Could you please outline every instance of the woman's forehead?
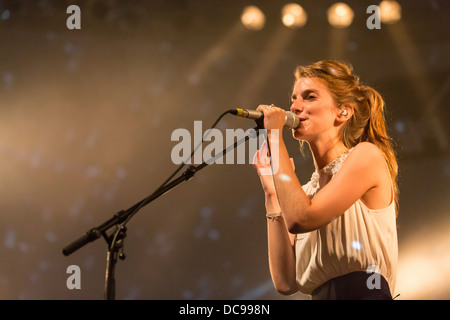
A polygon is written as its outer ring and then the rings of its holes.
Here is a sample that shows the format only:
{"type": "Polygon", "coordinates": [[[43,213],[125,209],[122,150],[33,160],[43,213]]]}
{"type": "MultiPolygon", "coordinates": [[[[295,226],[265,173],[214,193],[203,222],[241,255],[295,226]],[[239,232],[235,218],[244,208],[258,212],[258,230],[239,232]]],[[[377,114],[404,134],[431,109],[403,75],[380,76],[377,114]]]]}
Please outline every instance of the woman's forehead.
{"type": "Polygon", "coordinates": [[[315,77],[311,77],[305,78],[301,78],[297,79],[294,86],[294,92],[302,92],[308,90],[313,90],[313,89],[317,91],[328,89],[326,83],[323,79],[315,77]]]}

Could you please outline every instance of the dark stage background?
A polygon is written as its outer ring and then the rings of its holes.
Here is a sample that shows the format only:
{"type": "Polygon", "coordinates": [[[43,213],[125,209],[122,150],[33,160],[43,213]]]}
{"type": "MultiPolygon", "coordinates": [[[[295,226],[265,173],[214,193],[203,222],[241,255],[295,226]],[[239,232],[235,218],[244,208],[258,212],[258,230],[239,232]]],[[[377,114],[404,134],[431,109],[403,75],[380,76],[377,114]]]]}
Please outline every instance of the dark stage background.
{"type": "MultiPolygon", "coordinates": [[[[289,29],[280,22],[281,7],[287,1],[154,1],[104,1],[10,0],[0,2],[0,254],[0,299],[102,299],[106,260],[106,242],[101,238],[67,257],[61,255],[62,248],[122,209],[126,209],[154,191],[176,168],[171,159],[171,133],[179,127],[193,131],[194,120],[202,121],[205,131],[223,111],[236,107],[256,108],[260,104],[274,104],[288,109],[294,67],[323,59],[339,59],[351,62],[363,81],[379,90],[386,99],[389,130],[397,145],[400,168],[399,263],[397,290],[401,299],[450,299],[449,101],[450,75],[450,1],[402,0],[402,19],[393,25],[382,24],[381,30],[368,30],[366,8],[376,1],[347,0],[356,14],[352,26],[338,30],[327,23],[326,10],[334,1],[299,1],[308,14],[308,22],[303,28],[289,29]],[[247,30],[239,20],[245,5],[257,5],[266,15],[265,27],[259,31],[247,30]],[[75,3],[81,8],[81,30],[68,30],[66,7],[75,3]],[[81,270],[81,289],[68,290],[66,268],[77,264],[81,270]]],[[[141,210],[129,223],[125,246],[126,260],[117,262],[117,299],[305,299],[300,293],[286,298],[276,293],[271,283],[267,261],[264,197],[252,165],[212,165],[141,210]]],[[[312,156],[301,157],[298,146],[287,131],[286,140],[301,183],[307,183],[313,171],[312,156]]],[[[220,130],[253,127],[254,123],[227,115],[219,124],[220,130]]]]}

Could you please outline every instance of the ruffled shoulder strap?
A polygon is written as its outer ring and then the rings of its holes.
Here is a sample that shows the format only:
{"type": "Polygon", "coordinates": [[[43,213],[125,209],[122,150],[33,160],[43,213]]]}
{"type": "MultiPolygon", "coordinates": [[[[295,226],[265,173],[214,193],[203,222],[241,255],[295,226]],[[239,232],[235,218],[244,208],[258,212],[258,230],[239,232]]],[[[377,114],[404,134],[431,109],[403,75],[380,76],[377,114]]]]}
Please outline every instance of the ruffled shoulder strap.
{"type": "Polygon", "coordinates": [[[334,176],[339,170],[347,157],[353,149],[354,148],[351,148],[343,154],[328,164],[320,170],[318,172],[317,170],[313,173],[310,181],[313,188],[317,188],[319,184],[320,175],[322,174],[326,174],[330,176],[334,176]]]}
{"type": "Polygon", "coordinates": [[[345,160],[350,153],[353,149],[354,148],[351,148],[340,156],[328,164],[323,168],[320,171],[329,175],[334,175],[338,172],[342,165],[345,160]]]}

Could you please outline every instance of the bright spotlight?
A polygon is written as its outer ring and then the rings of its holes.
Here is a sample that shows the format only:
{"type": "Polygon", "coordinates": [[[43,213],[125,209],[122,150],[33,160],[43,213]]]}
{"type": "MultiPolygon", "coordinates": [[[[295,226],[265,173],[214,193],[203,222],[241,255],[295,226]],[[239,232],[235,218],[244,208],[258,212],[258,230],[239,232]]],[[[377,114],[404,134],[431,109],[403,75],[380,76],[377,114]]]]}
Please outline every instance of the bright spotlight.
{"type": "Polygon", "coordinates": [[[260,30],[264,27],[265,23],[265,16],[264,14],[258,7],[254,6],[247,6],[244,10],[241,16],[241,21],[244,26],[248,29],[257,31],[260,30]]]}
{"type": "Polygon", "coordinates": [[[380,18],[382,23],[388,24],[392,24],[400,20],[401,18],[401,7],[400,5],[397,1],[385,0],[381,2],[379,6],[380,10],[380,18]]]}
{"type": "Polygon", "coordinates": [[[285,26],[292,28],[299,28],[305,25],[307,21],[307,15],[303,8],[299,5],[295,3],[290,3],[283,6],[282,11],[282,21],[285,26]]]}
{"type": "Polygon", "coordinates": [[[349,26],[352,22],[353,21],[354,13],[352,9],[346,4],[341,2],[333,4],[328,10],[327,13],[329,23],[333,26],[337,28],[345,28],[349,26]]]}

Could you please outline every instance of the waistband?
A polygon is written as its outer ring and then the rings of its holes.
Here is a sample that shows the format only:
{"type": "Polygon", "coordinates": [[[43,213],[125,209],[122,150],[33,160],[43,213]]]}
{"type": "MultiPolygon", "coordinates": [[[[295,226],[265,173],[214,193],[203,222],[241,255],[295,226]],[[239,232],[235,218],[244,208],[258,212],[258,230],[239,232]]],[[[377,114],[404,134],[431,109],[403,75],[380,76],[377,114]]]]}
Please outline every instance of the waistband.
{"type": "Polygon", "coordinates": [[[362,271],[357,271],[331,279],[315,289],[312,293],[312,299],[315,300],[392,300],[392,298],[388,283],[384,277],[381,274],[362,271]]]}

